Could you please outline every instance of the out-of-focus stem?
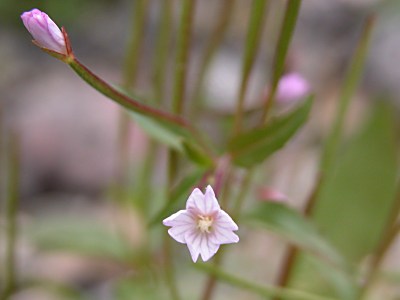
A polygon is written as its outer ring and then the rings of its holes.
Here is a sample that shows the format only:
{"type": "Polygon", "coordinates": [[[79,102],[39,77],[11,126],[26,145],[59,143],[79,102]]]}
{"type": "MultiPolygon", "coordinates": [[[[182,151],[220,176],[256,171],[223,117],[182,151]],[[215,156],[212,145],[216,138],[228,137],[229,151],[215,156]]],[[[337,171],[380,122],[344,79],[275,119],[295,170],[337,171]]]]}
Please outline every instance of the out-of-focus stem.
{"type": "MultiPolygon", "coordinates": [[[[325,145],[325,148],[321,158],[320,167],[320,172],[310,195],[305,204],[304,214],[307,218],[312,215],[315,205],[320,193],[322,185],[333,164],[337,149],[339,144],[347,110],[351,99],[354,94],[362,74],[362,68],[364,64],[372,32],[375,17],[372,16],[367,19],[357,47],[352,58],[351,63],[344,84],[336,117],[331,132],[325,145]]],[[[294,247],[290,245],[286,258],[283,263],[282,271],[278,279],[277,285],[282,287],[287,286],[299,251],[294,247]]]]}
{"type": "Polygon", "coordinates": [[[217,19],[216,23],[215,28],[212,32],[204,51],[202,54],[200,61],[200,67],[197,79],[194,90],[193,97],[193,103],[191,107],[191,114],[190,112],[191,119],[196,117],[198,115],[197,113],[201,106],[202,90],[205,77],[208,69],[224,36],[229,24],[232,14],[235,0],[222,0],[220,4],[219,10],[217,14],[217,19]]]}
{"type": "Polygon", "coordinates": [[[134,85],[136,81],[138,72],[138,63],[139,63],[144,44],[144,27],[147,14],[148,6],[148,0],[138,0],[134,1],[132,17],[131,37],[129,40],[123,66],[123,73],[122,86],[127,89],[134,85]]]}
{"type": "Polygon", "coordinates": [[[338,106],[335,120],[326,144],[322,158],[321,165],[322,172],[329,170],[333,162],[340,142],[348,108],[351,100],[354,95],[361,77],[363,70],[375,22],[375,15],[371,15],[366,20],[363,31],[355,52],[354,53],[347,73],[344,82],[340,97],[339,105],[338,106]]]}
{"type": "MultiPolygon", "coordinates": [[[[145,18],[147,14],[148,0],[138,0],[134,2],[132,16],[132,21],[131,36],[129,40],[123,65],[122,88],[128,91],[136,82],[139,64],[138,64],[144,45],[144,32],[145,18]]],[[[125,201],[127,197],[126,192],[129,185],[129,178],[128,174],[130,157],[129,149],[130,131],[131,119],[125,110],[121,109],[119,114],[118,133],[118,155],[117,159],[118,165],[118,174],[117,178],[118,184],[122,190],[122,197],[125,201]]]]}
{"type": "Polygon", "coordinates": [[[248,84],[250,76],[251,71],[253,67],[257,54],[260,42],[263,27],[265,20],[265,8],[267,4],[268,0],[253,0],[252,4],[252,8],[249,20],[249,25],[246,39],[244,56],[243,54],[242,71],[241,76],[242,76],[239,88],[238,97],[236,104],[236,110],[234,128],[235,135],[241,131],[243,115],[245,96],[248,88],[248,84]]]}
{"type": "MultiPolygon", "coordinates": [[[[192,25],[194,18],[196,0],[182,0],[182,8],[179,27],[175,64],[174,80],[172,102],[172,112],[178,115],[182,115],[184,106],[184,99],[187,86],[187,80],[188,60],[189,56],[192,32],[192,25]]],[[[167,282],[171,295],[175,300],[180,299],[176,283],[174,263],[173,262],[171,252],[171,247],[169,237],[166,237],[164,247],[165,251],[164,252],[166,267],[166,276],[167,282]]],[[[171,189],[177,176],[178,170],[178,156],[176,152],[169,149],[167,165],[168,179],[167,185],[168,191],[167,201],[171,201],[171,189]]]]}
{"type": "Polygon", "coordinates": [[[0,298],[5,300],[9,298],[16,289],[16,250],[17,228],[17,219],[16,221],[19,198],[19,148],[18,137],[13,133],[10,138],[9,145],[7,152],[8,158],[8,172],[7,176],[8,180],[7,195],[7,201],[5,210],[6,230],[6,239],[5,262],[4,269],[5,267],[5,272],[4,289],[0,298]]]}
{"type": "Polygon", "coordinates": [[[396,221],[400,213],[400,182],[397,188],[397,192],[395,202],[390,212],[390,215],[388,221],[384,230],[383,237],[374,254],[373,254],[369,269],[362,285],[361,286],[360,293],[358,297],[359,300],[364,299],[375,280],[382,262],[385,257],[387,252],[390,248],[398,235],[400,230],[400,221],[396,221]]]}
{"type": "Polygon", "coordinates": [[[285,13],[277,45],[275,50],[274,59],[274,64],[272,72],[272,76],[271,85],[268,93],[264,101],[264,105],[262,115],[262,123],[265,123],[267,120],[269,112],[275,101],[275,96],[280,77],[281,77],[284,70],[285,61],[290,43],[294,30],[301,4],[301,0],[291,0],[287,1],[285,13]]]}
{"type": "MultiPolygon", "coordinates": [[[[276,286],[284,287],[288,285],[292,271],[299,253],[299,249],[291,244],[287,249],[284,260],[279,273],[276,286]]],[[[307,218],[310,216],[314,207],[315,202],[320,191],[322,182],[322,177],[323,176],[319,175],[317,180],[312,191],[307,200],[306,205],[304,209],[304,214],[307,218]]],[[[280,300],[277,297],[276,300],[280,300]]]]}
{"type": "Polygon", "coordinates": [[[160,9],[160,20],[158,33],[158,37],[156,43],[156,48],[153,59],[154,62],[153,67],[153,77],[154,91],[155,99],[157,103],[165,103],[164,90],[167,72],[167,65],[169,54],[169,50],[171,35],[172,22],[173,18],[172,9],[173,0],[163,0],[162,5],[160,9]]]}
{"type": "Polygon", "coordinates": [[[220,280],[229,284],[237,288],[248,290],[268,299],[271,297],[281,297],[288,300],[338,300],[338,299],[322,296],[298,290],[283,288],[272,286],[266,286],[257,284],[252,281],[248,281],[244,279],[230,274],[225,272],[219,268],[205,264],[197,264],[195,267],[208,273],[216,277],[220,280]]]}
{"type": "MultiPolygon", "coordinates": [[[[237,196],[234,202],[234,207],[232,211],[232,215],[234,219],[239,219],[240,217],[242,205],[249,190],[254,173],[254,170],[250,170],[245,176],[242,182],[237,196]]],[[[202,300],[211,300],[217,286],[217,276],[214,274],[209,274],[203,291],[202,300]]],[[[232,171],[224,186],[227,187],[222,195],[222,199],[221,203],[227,203],[226,197],[229,197],[232,184],[231,179],[232,181],[233,175],[232,171]]],[[[218,267],[222,265],[224,257],[227,251],[217,253],[213,261],[213,267],[218,267]]]]}
{"type": "Polygon", "coordinates": [[[174,85],[173,87],[172,110],[175,114],[181,115],[183,111],[184,107],[184,100],[187,87],[187,78],[188,60],[190,51],[192,32],[192,26],[194,18],[196,1],[194,0],[182,0],[182,8],[178,36],[176,57],[175,60],[174,85]]]}

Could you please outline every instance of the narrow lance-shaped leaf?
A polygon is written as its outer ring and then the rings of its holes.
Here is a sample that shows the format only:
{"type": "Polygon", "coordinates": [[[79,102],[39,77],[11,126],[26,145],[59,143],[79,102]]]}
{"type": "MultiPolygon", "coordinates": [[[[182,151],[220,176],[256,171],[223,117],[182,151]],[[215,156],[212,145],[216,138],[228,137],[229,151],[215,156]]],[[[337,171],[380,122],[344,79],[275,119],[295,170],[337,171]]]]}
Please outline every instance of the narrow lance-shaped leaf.
{"type": "Polygon", "coordinates": [[[232,155],[234,163],[240,166],[249,168],[264,161],[269,156],[284,146],[285,144],[307,120],[312,104],[312,97],[309,97],[308,100],[301,104],[298,108],[287,114],[279,117],[267,124],[259,128],[239,135],[235,137],[229,142],[228,149],[232,155]]]}

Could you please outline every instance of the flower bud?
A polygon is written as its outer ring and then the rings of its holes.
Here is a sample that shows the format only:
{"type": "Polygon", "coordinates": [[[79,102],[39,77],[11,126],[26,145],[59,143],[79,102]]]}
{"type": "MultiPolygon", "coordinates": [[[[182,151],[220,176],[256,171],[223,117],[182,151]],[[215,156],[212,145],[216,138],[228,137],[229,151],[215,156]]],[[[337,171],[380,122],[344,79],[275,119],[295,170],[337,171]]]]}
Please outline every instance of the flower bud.
{"type": "Polygon", "coordinates": [[[282,76],[278,84],[277,92],[276,97],[279,102],[285,103],[294,102],[303,98],[310,92],[310,86],[307,80],[298,73],[289,73],[283,76],[282,76]]]}
{"type": "Polygon", "coordinates": [[[20,16],[25,26],[32,36],[35,42],[39,47],[59,53],[64,55],[68,55],[66,43],[64,36],[60,29],[50,18],[47,14],[37,9],[32,9],[31,11],[25,12],[20,16]]]}

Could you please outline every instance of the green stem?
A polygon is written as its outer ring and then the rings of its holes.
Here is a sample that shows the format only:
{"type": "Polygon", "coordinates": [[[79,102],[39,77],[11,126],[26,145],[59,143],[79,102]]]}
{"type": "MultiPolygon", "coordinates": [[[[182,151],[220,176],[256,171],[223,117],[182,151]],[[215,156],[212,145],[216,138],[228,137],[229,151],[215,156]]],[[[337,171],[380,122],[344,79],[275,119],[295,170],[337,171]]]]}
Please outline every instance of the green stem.
{"type": "Polygon", "coordinates": [[[349,105],[351,100],[355,93],[362,75],[365,62],[375,22],[375,16],[373,15],[367,18],[361,37],[355,52],[354,53],[347,73],[344,82],[336,115],[335,121],[333,125],[324,150],[321,163],[321,168],[323,172],[327,172],[333,163],[340,142],[349,105]]]}
{"type": "MultiPolygon", "coordinates": [[[[288,286],[291,275],[299,254],[299,249],[291,244],[287,250],[283,262],[281,269],[276,285],[282,287],[288,286]]],[[[304,209],[304,216],[308,218],[311,214],[320,191],[323,178],[322,179],[322,175],[319,175],[315,185],[310,195],[307,200],[306,205],[304,209]]],[[[274,299],[279,300],[279,298],[274,299]]]]}
{"type": "Polygon", "coordinates": [[[73,70],[85,81],[94,88],[107,97],[115,101],[115,102],[129,110],[148,116],[150,116],[165,121],[173,123],[181,127],[185,127],[189,129],[193,129],[189,123],[185,121],[182,117],[174,115],[141,103],[137,100],[131,98],[114,88],[89,70],[88,68],[81,63],[75,58],[71,58],[73,59],[68,60],[68,63],[73,70]]]}
{"type": "MultiPolygon", "coordinates": [[[[328,172],[331,168],[333,164],[337,149],[341,136],[341,132],[344,125],[345,116],[351,99],[355,91],[361,76],[362,67],[364,64],[369,43],[373,27],[373,23],[374,18],[370,16],[367,20],[357,48],[353,56],[351,64],[343,86],[343,89],[336,118],[332,128],[331,133],[325,145],[324,153],[322,155],[320,163],[320,172],[310,195],[305,204],[304,214],[307,218],[312,215],[315,205],[328,172]]],[[[299,251],[295,247],[290,246],[282,268],[282,272],[278,281],[278,285],[282,287],[287,286],[293,271],[296,260],[299,251]]]]}
{"type": "Polygon", "coordinates": [[[6,225],[6,241],[5,264],[5,272],[4,289],[0,299],[7,299],[15,292],[16,286],[16,249],[17,227],[17,219],[16,221],[19,195],[19,145],[16,135],[11,135],[10,144],[7,152],[9,157],[8,162],[8,185],[7,194],[8,194],[5,213],[6,225]]]}
{"type": "MultiPolygon", "coordinates": [[[[212,299],[214,293],[217,286],[217,276],[214,274],[209,274],[201,298],[203,300],[208,300],[212,299]]],[[[215,257],[213,261],[213,267],[217,268],[221,266],[223,258],[223,253],[225,252],[220,252],[215,255],[215,257]]]]}
{"type": "Polygon", "coordinates": [[[269,112],[275,101],[275,96],[277,89],[279,81],[283,73],[287,54],[292,36],[294,31],[300,8],[301,4],[301,0],[291,0],[287,1],[284,19],[282,25],[277,45],[275,50],[274,59],[274,64],[272,72],[272,78],[269,92],[268,93],[264,102],[265,104],[263,108],[262,117],[262,123],[265,123],[267,120],[269,112]]]}
{"type": "Polygon", "coordinates": [[[164,240],[164,249],[165,269],[166,283],[167,283],[170,294],[172,299],[177,300],[181,299],[179,293],[176,281],[175,268],[173,264],[172,255],[172,250],[171,239],[169,236],[165,235],[164,240]]]}
{"type": "MultiPolygon", "coordinates": [[[[181,16],[179,28],[176,58],[175,63],[174,81],[172,103],[172,111],[178,115],[182,115],[183,111],[184,98],[186,89],[186,84],[188,65],[188,60],[190,48],[192,25],[194,17],[196,0],[183,0],[181,16]]],[[[176,283],[174,263],[173,264],[170,241],[170,238],[166,236],[166,240],[164,244],[164,250],[166,265],[166,277],[168,286],[173,299],[180,299],[176,283]]],[[[178,156],[176,152],[170,149],[168,153],[167,169],[168,175],[168,183],[167,181],[168,194],[167,201],[172,201],[171,196],[171,191],[178,172],[178,156]]]]}
{"type": "Polygon", "coordinates": [[[234,207],[232,211],[232,214],[234,218],[239,219],[240,217],[243,205],[250,188],[254,175],[256,169],[252,169],[248,171],[248,172],[245,176],[242,182],[242,185],[234,205],[234,207]]]}
{"type": "Polygon", "coordinates": [[[265,8],[268,2],[267,0],[253,0],[251,14],[249,20],[249,25],[246,39],[245,50],[243,58],[242,76],[239,88],[238,97],[236,107],[235,121],[234,126],[234,130],[235,134],[239,133],[241,129],[243,121],[243,114],[245,98],[246,93],[248,88],[248,84],[250,76],[251,71],[253,67],[257,54],[261,38],[263,26],[265,21],[265,8]]]}
{"type": "Polygon", "coordinates": [[[375,280],[379,272],[380,267],[384,258],[385,258],[387,252],[390,248],[398,235],[400,228],[400,221],[396,221],[400,213],[400,182],[397,189],[397,193],[394,205],[391,210],[391,212],[384,230],[383,237],[374,254],[371,261],[368,272],[361,287],[361,290],[358,299],[364,299],[375,280]]]}
{"type": "MultiPolygon", "coordinates": [[[[251,182],[253,178],[254,170],[250,170],[245,176],[244,180],[242,181],[240,189],[234,204],[235,205],[232,211],[232,215],[234,219],[240,219],[241,209],[244,201],[250,187],[251,182]]],[[[214,274],[209,274],[204,288],[203,295],[201,299],[206,300],[211,300],[217,286],[217,276],[214,274]]],[[[225,203],[226,205],[227,200],[226,198],[230,196],[231,186],[231,181],[233,177],[233,172],[230,168],[227,180],[224,187],[225,187],[221,203],[225,203]]],[[[224,256],[226,251],[217,253],[213,263],[214,268],[221,266],[223,262],[224,256]]]]}
{"type": "Polygon", "coordinates": [[[222,41],[231,19],[235,0],[222,0],[217,15],[217,19],[216,23],[215,28],[212,32],[204,51],[202,54],[199,65],[200,65],[199,73],[195,86],[193,96],[193,104],[191,108],[191,119],[196,117],[201,106],[202,90],[204,82],[205,77],[211,63],[216,53],[218,48],[222,41]]]}
{"type": "Polygon", "coordinates": [[[139,67],[138,67],[144,44],[143,42],[144,38],[144,28],[148,7],[148,0],[136,0],[134,2],[132,16],[133,14],[132,20],[131,37],[129,41],[124,61],[123,70],[123,81],[122,86],[127,89],[136,83],[139,67]]]}
{"type": "Polygon", "coordinates": [[[253,282],[248,281],[244,279],[230,274],[218,268],[204,264],[197,264],[194,266],[198,269],[213,275],[222,281],[233,286],[234,287],[244,289],[259,295],[263,297],[281,297],[285,299],[302,300],[337,300],[337,299],[321,296],[297,290],[285,288],[281,288],[272,286],[266,286],[257,284],[253,282]]]}
{"type": "MultiPolygon", "coordinates": [[[[123,65],[122,88],[127,91],[136,84],[139,67],[139,60],[142,53],[144,42],[144,28],[148,5],[148,0],[139,0],[134,2],[132,14],[132,21],[131,36],[129,40],[127,49],[123,65]]],[[[118,129],[118,158],[117,156],[119,176],[117,176],[117,181],[121,186],[122,192],[120,196],[127,204],[130,198],[128,192],[130,184],[128,172],[129,170],[130,152],[129,154],[130,131],[132,120],[125,110],[120,110],[118,129]]]]}
{"type": "Polygon", "coordinates": [[[177,50],[175,62],[174,83],[173,90],[172,107],[172,111],[180,115],[182,114],[184,106],[184,99],[187,86],[186,85],[187,77],[188,61],[190,50],[191,39],[192,33],[192,24],[194,19],[196,0],[182,0],[182,10],[181,15],[178,35],[177,50]]]}
{"type": "Polygon", "coordinates": [[[156,43],[156,48],[153,59],[154,62],[153,67],[153,82],[154,86],[155,96],[156,103],[165,103],[164,88],[165,87],[167,64],[168,61],[171,36],[171,26],[173,18],[172,8],[173,0],[163,0],[162,5],[160,11],[161,16],[159,25],[158,36],[156,43]]]}

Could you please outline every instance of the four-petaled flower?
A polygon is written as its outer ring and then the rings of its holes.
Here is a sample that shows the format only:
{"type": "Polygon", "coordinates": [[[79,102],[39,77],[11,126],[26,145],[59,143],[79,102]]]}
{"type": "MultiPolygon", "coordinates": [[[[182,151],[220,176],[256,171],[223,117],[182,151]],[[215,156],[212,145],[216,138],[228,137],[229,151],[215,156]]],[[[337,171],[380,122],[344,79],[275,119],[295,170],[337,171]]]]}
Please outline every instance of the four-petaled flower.
{"type": "Polygon", "coordinates": [[[168,231],[170,236],[180,243],[186,243],[190,252],[193,262],[197,261],[199,254],[204,262],[208,260],[218,251],[220,244],[238,243],[239,238],[233,231],[238,230],[238,226],[226,212],[221,209],[211,186],[208,186],[204,195],[198,188],[195,188],[189,197],[186,204],[186,210],[181,210],[167,218],[163,220],[163,224],[171,227],[168,231]]]}
{"type": "Polygon", "coordinates": [[[23,23],[34,39],[35,43],[40,47],[62,54],[67,55],[68,53],[65,39],[63,34],[59,28],[46,13],[42,12],[37,9],[33,9],[30,11],[24,12],[21,16],[23,23]]]}

